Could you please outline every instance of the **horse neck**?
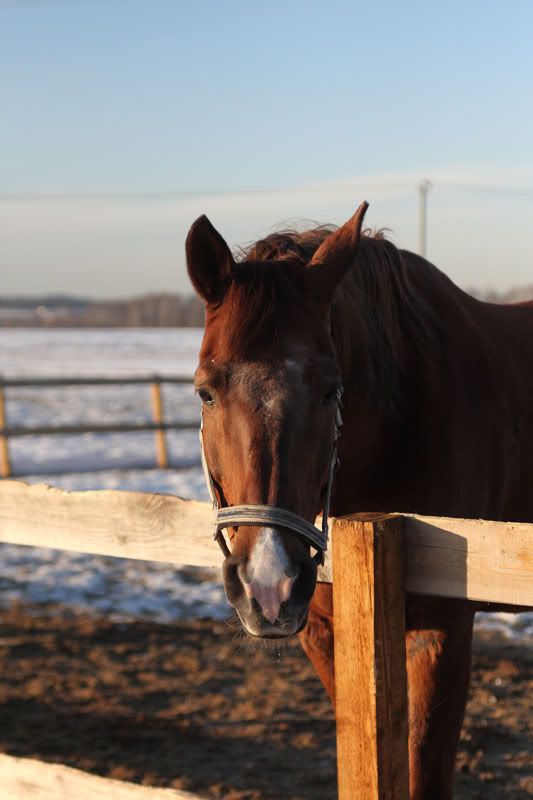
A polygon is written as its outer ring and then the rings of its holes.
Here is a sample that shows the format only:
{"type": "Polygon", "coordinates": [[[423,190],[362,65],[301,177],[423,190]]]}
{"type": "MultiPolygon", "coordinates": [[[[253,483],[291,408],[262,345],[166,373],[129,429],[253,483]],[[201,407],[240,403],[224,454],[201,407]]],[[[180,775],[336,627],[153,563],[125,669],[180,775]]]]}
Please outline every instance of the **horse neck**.
{"type": "Polygon", "coordinates": [[[345,399],[345,425],[339,445],[341,463],[332,511],[340,515],[359,511],[400,511],[457,516],[482,516],[497,510],[497,499],[488,492],[493,482],[487,477],[494,465],[487,415],[484,411],[490,364],[476,325],[476,302],[458,288],[434,267],[416,256],[406,253],[404,257],[413,287],[429,308],[434,310],[434,323],[428,331],[426,343],[422,343],[409,324],[404,327],[401,341],[402,363],[396,374],[398,397],[393,405],[364,403],[356,397],[355,376],[348,383],[345,399]]]}

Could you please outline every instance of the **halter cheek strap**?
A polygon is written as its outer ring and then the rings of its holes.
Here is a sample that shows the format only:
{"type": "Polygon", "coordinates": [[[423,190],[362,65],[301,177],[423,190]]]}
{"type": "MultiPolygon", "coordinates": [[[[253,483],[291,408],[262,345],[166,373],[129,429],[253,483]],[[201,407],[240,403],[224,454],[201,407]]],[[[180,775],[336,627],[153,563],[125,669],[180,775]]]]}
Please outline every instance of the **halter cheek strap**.
{"type": "Polygon", "coordinates": [[[336,442],[338,431],[342,424],[339,395],[337,405],[332,440],[332,454],[322,514],[322,525],[320,529],[299,515],[278,506],[254,504],[223,507],[219,506],[212,476],[207,464],[203,439],[203,412],[201,419],[201,425],[199,433],[202,465],[215,514],[215,528],[214,537],[226,558],[231,554],[222,531],[227,528],[241,526],[280,526],[292,530],[317,551],[313,558],[319,564],[323,564],[329,536],[328,522],[333,478],[338,465],[336,442]]]}

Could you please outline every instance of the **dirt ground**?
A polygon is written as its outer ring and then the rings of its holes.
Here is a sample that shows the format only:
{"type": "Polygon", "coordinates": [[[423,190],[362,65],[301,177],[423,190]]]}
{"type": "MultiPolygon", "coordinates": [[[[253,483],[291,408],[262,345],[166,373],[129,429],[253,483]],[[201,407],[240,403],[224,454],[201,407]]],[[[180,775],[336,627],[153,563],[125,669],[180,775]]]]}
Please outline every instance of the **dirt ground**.
{"type": "MultiPolygon", "coordinates": [[[[282,649],[246,644],[232,625],[204,621],[164,625],[142,622],[120,624],[73,613],[19,608],[0,612],[0,751],[64,763],[110,777],[189,790],[213,799],[230,800],[331,800],[336,797],[334,721],[330,705],[312,669],[297,645],[282,649]]],[[[456,800],[524,800],[533,796],[531,688],[533,683],[533,652],[494,633],[476,638],[471,695],[457,764],[456,800]]]]}

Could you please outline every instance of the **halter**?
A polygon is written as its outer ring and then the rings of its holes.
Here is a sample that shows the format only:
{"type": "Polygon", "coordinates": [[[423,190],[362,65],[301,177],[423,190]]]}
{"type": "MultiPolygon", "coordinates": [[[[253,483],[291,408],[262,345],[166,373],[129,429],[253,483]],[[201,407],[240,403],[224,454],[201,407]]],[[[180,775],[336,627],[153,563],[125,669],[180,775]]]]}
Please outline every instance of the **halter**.
{"type": "Polygon", "coordinates": [[[322,524],[320,529],[296,513],[273,505],[250,504],[220,507],[216,495],[213,479],[206,460],[203,438],[203,410],[201,417],[201,425],[199,433],[202,465],[215,516],[215,528],[214,537],[226,558],[231,555],[222,530],[230,527],[247,526],[280,526],[291,530],[302,538],[317,551],[313,558],[320,565],[324,563],[324,554],[327,549],[329,529],[328,522],[333,478],[338,465],[336,442],[342,422],[340,410],[340,391],[336,401],[336,411],[332,437],[332,453],[322,515],[322,524]]]}

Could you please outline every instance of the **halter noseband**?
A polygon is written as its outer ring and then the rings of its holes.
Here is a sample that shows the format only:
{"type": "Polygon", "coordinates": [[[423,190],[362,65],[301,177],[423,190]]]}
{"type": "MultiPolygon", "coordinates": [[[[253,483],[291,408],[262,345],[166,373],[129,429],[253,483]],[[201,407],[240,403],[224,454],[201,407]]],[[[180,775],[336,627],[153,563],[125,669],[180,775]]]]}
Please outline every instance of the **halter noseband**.
{"type": "Polygon", "coordinates": [[[199,433],[202,464],[204,474],[215,514],[215,528],[214,537],[226,558],[231,555],[222,530],[228,528],[241,526],[280,526],[291,530],[298,535],[317,551],[313,558],[319,565],[324,563],[324,555],[327,549],[329,529],[328,522],[333,478],[338,465],[336,441],[342,421],[340,410],[340,393],[338,394],[332,440],[332,454],[322,514],[322,525],[320,529],[299,515],[285,509],[270,505],[252,504],[220,507],[216,495],[213,479],[206,460],[203,438],[203,411],[199,433]]]}

